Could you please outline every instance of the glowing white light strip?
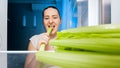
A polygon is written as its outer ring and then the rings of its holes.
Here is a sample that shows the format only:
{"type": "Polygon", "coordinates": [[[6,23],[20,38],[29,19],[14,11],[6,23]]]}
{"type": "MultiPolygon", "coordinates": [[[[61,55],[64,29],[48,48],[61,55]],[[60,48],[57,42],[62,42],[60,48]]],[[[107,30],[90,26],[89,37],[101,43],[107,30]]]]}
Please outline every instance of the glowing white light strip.
{"type": "Polygon", "coordinates": [[[10,54],[8,53],[12,54],[16,53],[16,54],[29,53],[36,53],[38,51],[0,51],[0,53],[5,53],[10,54]]]}

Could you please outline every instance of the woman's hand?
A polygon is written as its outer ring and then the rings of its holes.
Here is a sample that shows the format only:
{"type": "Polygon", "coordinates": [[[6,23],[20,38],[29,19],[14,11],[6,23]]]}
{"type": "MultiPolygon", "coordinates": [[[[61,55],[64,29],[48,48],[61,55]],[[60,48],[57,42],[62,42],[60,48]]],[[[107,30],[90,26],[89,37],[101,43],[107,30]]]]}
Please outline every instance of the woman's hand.
{"type": "Polygon", "coordinates": [[[39,35],[38,39],[39,38],[38,40],[40,41],[38,41],[37,50],[39,50],[41,45],[44,44],[46,45],[44,46],[47,46],[49,42],[50,38],[48,34],[46,33],[41,33],[43,34],[39,35]]]}

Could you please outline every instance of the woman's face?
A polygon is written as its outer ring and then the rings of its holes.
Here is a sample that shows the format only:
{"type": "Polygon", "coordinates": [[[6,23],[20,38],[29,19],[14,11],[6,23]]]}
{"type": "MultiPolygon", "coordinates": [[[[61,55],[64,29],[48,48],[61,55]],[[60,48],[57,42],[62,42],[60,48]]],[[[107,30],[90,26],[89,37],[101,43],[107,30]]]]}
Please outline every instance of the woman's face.
{"type": "Polygon", "coordinates": [[[53,30],[52,30],[51,34],[53,35],[57,33],[59,26],[61,22],[59,14],[57,10],[53,8],[49,8],[45,10],[44,13],[44,21],[43,19],[44,25],[45,27],[47,31],[48,31],[48,30],[50,27],[51,26],[53,30]]]}

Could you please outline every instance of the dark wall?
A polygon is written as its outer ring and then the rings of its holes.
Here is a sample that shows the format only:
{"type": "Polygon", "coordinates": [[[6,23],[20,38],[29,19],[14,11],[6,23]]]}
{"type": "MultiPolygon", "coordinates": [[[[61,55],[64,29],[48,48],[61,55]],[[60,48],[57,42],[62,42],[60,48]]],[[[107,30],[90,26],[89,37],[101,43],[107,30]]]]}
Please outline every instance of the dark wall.
{"type": "Polygon", "coordinates": [[[8,3],[8,50],[27,50],[29,39],[30,37],[36,34],[38,34],[42,32],[44,32],[44,28],[42,23],[42,19],[41,10],[35,11],[32,10],[32,4],[28,3],[8,3]],[[33,25],[35,20],[34,17],[35,15],[36,17],[36,24],[35,26],[33,25]],[[27,22],[26,23],[26,25],[23,25],[23,21],[27,22]],[[26,20],[24,19],[23,18],[24,15],[26,18],[26,20]]]}

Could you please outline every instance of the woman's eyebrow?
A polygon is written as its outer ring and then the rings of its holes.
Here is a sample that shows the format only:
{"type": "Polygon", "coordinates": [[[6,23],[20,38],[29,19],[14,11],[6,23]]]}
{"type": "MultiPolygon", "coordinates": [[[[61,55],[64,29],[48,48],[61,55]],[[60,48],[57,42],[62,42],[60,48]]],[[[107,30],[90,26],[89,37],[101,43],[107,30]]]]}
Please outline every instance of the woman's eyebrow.
{"type": "Polygon", "coordinates": [[[59,16],[57,15],[51,15],[54,16],[59,16]]]}
{"type": "MultiPolygon", "coordinates": [[[[44,17],[49,17],[49,15],[45,15],[44,17]]],[[[57,15],[51,15],[54,17],[55,16],[59,16],[57,15]]]]}
{"type": "Polygon", "coordinates": [[[49,15],[45,15],[44,17],[49,17],[49,15]]]}

